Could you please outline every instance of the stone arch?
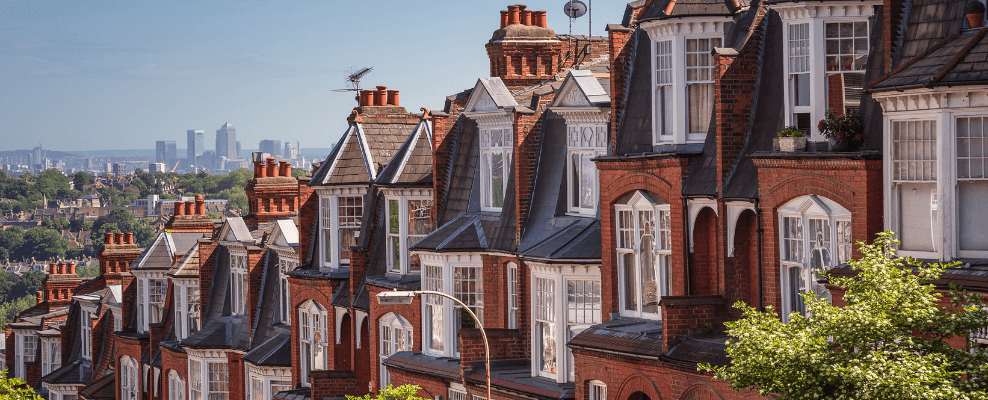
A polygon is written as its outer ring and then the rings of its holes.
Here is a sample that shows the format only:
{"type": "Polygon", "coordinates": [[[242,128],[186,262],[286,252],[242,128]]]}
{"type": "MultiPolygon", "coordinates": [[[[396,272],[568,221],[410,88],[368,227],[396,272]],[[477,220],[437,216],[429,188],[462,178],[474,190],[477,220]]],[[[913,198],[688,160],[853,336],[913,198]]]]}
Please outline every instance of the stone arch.
{"type": "Polygon", "coordinates": [[[698,211],[691,237],[693,237],[693,249],[689,265],[689,295],[710,295],[717,294],[720,284],[717,271],[718,256],[717,239],[717,215],[711,207],[704,207],[698,211]]]}

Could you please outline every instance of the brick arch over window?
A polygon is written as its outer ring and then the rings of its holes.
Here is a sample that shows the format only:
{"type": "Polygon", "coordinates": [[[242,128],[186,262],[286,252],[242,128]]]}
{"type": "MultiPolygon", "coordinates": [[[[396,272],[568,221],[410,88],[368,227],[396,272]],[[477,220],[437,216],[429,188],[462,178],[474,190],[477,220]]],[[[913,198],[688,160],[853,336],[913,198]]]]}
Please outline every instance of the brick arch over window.
{"type": "Polygon", "coordinates": [[[724,400],[724,397],[720,395],[720,393],[708,384],[704,383],[698,383],[689,388],[679,400],[724,400]]]}
{"type": "Polygon", "coordinates": [[[693,295],[713,295],[718,294],[721,283],[717,271],[718,256],[717,235],[717,215],[711,207],[705,207],[698,212],[693,229],[693,250],[689,262],[689,281],[688,294],[693,295]]]}
{"type": "Polygon", "coordinates": [[[763,202],[780,206],[798,197],[809,195],[817,195],[826,197],[836,202],[846,209],[853,210],[855,194],[850,188],[842,183],[825,176],[813,174],[800,174],[780,181],[769,189],[764,197],[763,202]]]}
{"type": "Polygon", "coordinates": [[[353,339],[352,330],[352,322],[351,313],[347,312],[342,317],[338,329],[339,340],[334,353],[334,361],[336,370],[348,370],[352,369],[351,360],[351,343],[353,339]]]}
{"type": "Polygon", "coordinates": [[[641,372],[636,372],[625,379],[622,383],[614,399],[621,400],[628,400],[635,394],[639,392],[648,396],[650,400],[665,400],[659,391],[656,384],[647,376],[641,372]]]}
{"type": "Polygon", "coordinates": [[[643,190],[655,193],[665,199],[677,198],[681,195],[680,190],[664,179],[656,175],[650,173],[636,172],[630,172],[621,179],[612,182],[606,186],[601,186],[601,204],[611,206],[621,198],[630,194],[637,190],[643,190]]]}

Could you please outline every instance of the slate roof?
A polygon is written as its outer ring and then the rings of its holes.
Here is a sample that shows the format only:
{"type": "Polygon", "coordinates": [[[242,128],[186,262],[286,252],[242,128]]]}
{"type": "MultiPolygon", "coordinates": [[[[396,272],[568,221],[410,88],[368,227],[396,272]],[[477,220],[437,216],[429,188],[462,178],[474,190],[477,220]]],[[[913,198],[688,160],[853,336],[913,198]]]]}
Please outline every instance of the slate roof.
{"type": "Polygon", "coordinates": [[[199,239],[204,237],[203,233],[183,232],[160,232],[153,243],[145,249],[143,253],[135,260],[130,269],[148,270],[169,269],[172,267],[173,256],[185,254],[197,244],[199,239]]]}
{"type": "Polygon", "coordinates": [[[547,261],[584,262],[599,263],[601,258],[600,222],[594,219],[583,218],[559,231],[554,235],[528,249],[519,249],[519,251],[525,259],[541,259],[547,261]]]}
{"type": "Polygon", "coordinates": [[[79,396],[92,400],[110,400],[115,399],[116,394],[115,385],[115,376],[112,370],[109,373],[100,379],[78,391],[79,396]]]}
{"type": "Polygon", "coordinates": [[[719,336],[708,338],[688,338],[682,341],[671,348],[667,357],[676,360],[692,364],[695,363],[709,363],[713,365],[725,366],[730,364],[730,359],[726,353],[726,346],[727,336],[719,336]]]}
{"type": "MultiPolygon", "coordinates": [[[[491,386],[503,391],[512,392],[529,398],[548,399],[575,399],[575,386],[574,382],[558,383],[554,380],[541,377],[532,377],[531,360],[501,360],[491,361],[491,386]]],[[[472,363],[470,370],[464,374],[466,379],[477,384],[486,385],[486,365],[482,362],[472,363]]]]}
{"type": "Polygon", "coordinates": [[[623,98],[620,102],[624,105],[624,109],[617,118],[618,124],[616,146],[616,154],[620,155],[652,152],[652,116],[651,76],[650,41],[643,29],[636,29],[626,46],[631,46],[631,50],[628,55],[629,61],[629,78],[626,85],[623,98]]]}
{"type": "Polygon", "coordinates": [[[586,329],[568,342],[568,347],[579,348],[597,349],[626,354],[656,357],[663,355],[662,342],[662,322],[624,317],[618,317],[605,323],[592,326],[586,329]]]}
{"type": "Polygon", "coordinates": [[[947,38],[931,47],[932,51],[915,60],[909,60],[903,64],[901,70],[896,70],[887,78],[873,85],[873,91],[897,90],[903,87],[924,87],[970,85],[974,84],[983,85],[988,79],[988,41],[986,37],[987,27],[976,30],[969,30],[948,36],[947,38]]]}
{"type": "Polygon", "coordinates": [[[423,250],[440,252],[459,251],[484,250],[488,248],[488,236],[493,233],[495,225],[501,218],[497,213],[470,213],[460,215],[455,219],[424,237],[411,247],[411,250],[423,250]]]}
{"type": "Polygon", "coordinates": [[[381,121],[364,123],[354,122],[350,125],[338,144],[309,181],[309,186],[351,184],[368,184],[374,181],[380,172],[391,160],[416,125],[389,120],[385,118],[374,118],[381,121]]]}
{"type": "Polygon", "coordinates": [[[578,90],[588,102],[588,106],[601,107],[609,107],[611,100],[607,89],[605,89],[591,70],[569,70],[560,85],[561,92],[555,97],[552,103],[553,106],[559,105],[566,100],[567,95],[573,90],[578,90]]]}
{"type": "Polygon", "coordinates": [[[284,258],[293,259],[297,257],[292,249],[269,246],[264,255],[262,278],[262,284],[259,292],[260,300],[255,313],[255,320],[251,321],[253,325],[252,336],[250,341],[252,349],[289,330],[284,325],[277,324],[280,286],[280,261],[284,258]]]}
{"type": "Polygon", "coordinates": [[[195,348],[216,348],[246,350],[250,349],[250,339],[248,332],[251,321],[247,321],[245,316],[230,316],[231,303],[229,298],[230,258],[226,245],[221,244],[217,249],[217,256],[210,288],[210,295],[207,303],[202,305],[202,314],[203,324],[202,328],[180,342],[183,345],[195,348]]]}
{"type": "Polygon", "coordinates": [[[54,384],[88,384],[91,377],[91,365],[89,361],[75,360],[55,370],[40,379],[44,382],[54,384]]]}
{"type": "Polygon", "coordinates": [[[902,30],[901,44],[897,46],[898,53],[895,58],[899,61],[892,67],[897,67],[904,64],[909,60],[925,52],[939,41],[955,32],[959,32],[963,25],[966,0],[914,0],[909,2],[904,2],[906,14],[901,27],[894,27],[902,30]]]}
{"type": "Polygon", "coordinates": [[[183,256],[168,272],[169,275],[178,278],[199,278],[199,246],[198,243],[183,256]]]}
{"type": "MultiPolygon", "coordinates": [[[[734,15],[734,10],[730,0],[677,0],[672,12],[668,15],[665,14],[665,10],[670,0],[653,1],[648,9],[642,12],[638,22],[643,22],[651,20],[658,20],[677,17],[719,16],[734,15]]],[[[740,7],[748,7],[749,0],[740,0],[740,7]]]]}
{"type": "Polygon", "coordinates": [[[291,366],[291,337],[290,332],[284,331],[272,337],[265,342],[257,346],[243,356],[244,360],[259,366],[278,366],[287,367],[291,366]]]}
{"type": "MultiPolygon", "coordinates": [[[[934,280],[928,283],[935,285],[938,289],[945,290],[949,289],[951,285],[962,286],[964,289],[974,291],[988,291],[988,265],[985,260],[978,260],[980,264],[967,264],[960,267],[946,269],[939,279],[934,280]]],[[[845,264],[834,268],[828,272],[835,277],[854,277],[858,272],[845,264]]]]}
{"type": "Polygon", "coordinates": [[[431,126],[427,121],[423,120],[415,128],[405,141],[391,160],[380,173],[376,181],[379,184],[388,186],[393,185],[420,185],[431,186],[433,182],[433,176],[432,165],[433,159],[431,126]]]}
{"type": "Polygon", "coordinates": [[[435,357],[423,354],[419,351],[400,351],[381,361],[385,366],[428,376],[455,381],[460,381],[460,367],[459,360],[450,358],[440,357],[435,357]]]}
{"type": "Polygon", "coordinates": [[[385,274],[385,275],[368,276],[365,279],[366,284],[389,288],[404,290],[419,290],[421,287],[421,274],[408,274],[399,277],[385,274]]]}

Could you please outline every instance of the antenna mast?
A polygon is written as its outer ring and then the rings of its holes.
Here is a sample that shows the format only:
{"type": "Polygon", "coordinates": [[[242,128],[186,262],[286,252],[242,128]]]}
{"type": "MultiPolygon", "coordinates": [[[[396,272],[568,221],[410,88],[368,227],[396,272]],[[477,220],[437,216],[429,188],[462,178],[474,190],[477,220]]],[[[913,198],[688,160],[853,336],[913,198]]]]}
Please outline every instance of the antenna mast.
{"type": "Polygon", "coordinates": [[[367,74],[372,71],[373,67],[367,67],[361,68],[355,72],[353,72],[355,67],[350,68],[351,73],[346,80],[350,86],[350,88],[340,89],[335,89],[331,91],[336,92],[347,92],[351,91],[356,92],[355,100],[359,103],[360,80],[367,74]]]}

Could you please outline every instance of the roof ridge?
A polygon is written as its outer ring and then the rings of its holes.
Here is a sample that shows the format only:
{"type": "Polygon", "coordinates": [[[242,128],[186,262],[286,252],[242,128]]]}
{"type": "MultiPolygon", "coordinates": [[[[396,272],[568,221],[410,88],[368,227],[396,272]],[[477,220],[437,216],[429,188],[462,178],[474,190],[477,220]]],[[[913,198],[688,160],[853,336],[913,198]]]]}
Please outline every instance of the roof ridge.
{"type": "Polygon", "coordinates": [[[939,41],[923,52],[911,58],[893,70],[879,78],[869,83],[869,87],[872,87],[898,73],[934,52],[938,50],[944,45],[960,36],[961,32],[958,31],[939,41]]]}
{"type": "Polygon", "coordinates": [[[931,78],[930,84],[934,84],[940,81],[968,55],[971,49],[979,43],[985,36],[988,32],[988,28],[982,27],[977,31],[965,45],[948,63],[943,69],[931,78]]]}

